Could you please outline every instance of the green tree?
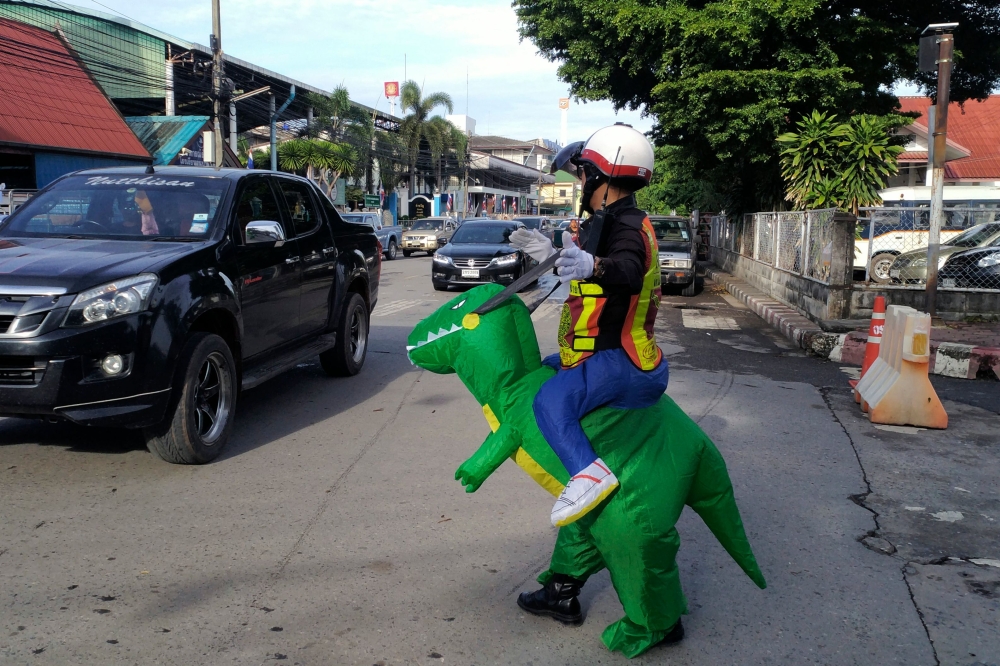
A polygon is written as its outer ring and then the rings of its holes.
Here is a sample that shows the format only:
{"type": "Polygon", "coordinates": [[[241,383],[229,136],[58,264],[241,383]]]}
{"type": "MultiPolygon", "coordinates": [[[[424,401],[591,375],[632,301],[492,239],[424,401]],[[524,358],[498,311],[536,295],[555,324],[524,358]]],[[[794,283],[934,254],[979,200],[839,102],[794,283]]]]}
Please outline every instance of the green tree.
{"type": "Polygon", "coordinates": [[[724,199],[709,180],[693,177],[694,170],[688,158],[676,146],[657,146],[655,150],[655,159],[653,175],[650,184],[637,192],[637,201],[640,208],[656,214],[666,214],[673,210],[685,215],[696,209],[704,211],[719,211],[725,207],[724,199]]]}
{"type": "Polygon", "coordinates": [[[889,177],[897,172],[896,158],[903,150],[900,137],[894,136],[892,131],[909,120],[900,116],[857,115],[842,123],[835,116],[814,110],[797,123],[798,131],[785,133],[778,137],[782,174],[786,184],[786,198],[798,208],[840,207],[857,215],[860,207],[882,203],[878,192],[885,187],[889,177]]]}
{"type": "Polygon", "coordinates": [[[431,113],[438,106],[444,107],[450,113],[454,110],[451,98],[447,93],[437,92],[424,96],[420,86],[411,80],[404,83],[401,89],[401,107],[404,112],[408,112],[401,122],[400,132],[407,149],[407,156],[410,169],[409,182],[410,195],[414,194],[416,172],[423,142],[429,145],[434,141],[439,141],[440,128],[433,120],[431,113]]]}
{"type": "Polygon", "coordinates": [[[925,25],[946,19],[959,22],[952,97],[957,101],[988,96],[1000,78],[1000,15],[994,3],[914,0],[624,0],[514,0],[522,37],[533,41],[544,56],[560,63],[559,76],[569,84],[573,95],[583,100],[611,100],[617,108],[639,109],[656,117],[654,137],[658,144],[679,147],[693,170],[692,178],[710,180],[726,197],[729,211],[740,212],[780,204],[784,193],[775,138],[791,129],[791,121],[815,109],[844,114],[889,115],[898,102],[889,91],[899,80],[914,80],[933,92],[933,80],[916,71],[917,37],[925,25]]]}

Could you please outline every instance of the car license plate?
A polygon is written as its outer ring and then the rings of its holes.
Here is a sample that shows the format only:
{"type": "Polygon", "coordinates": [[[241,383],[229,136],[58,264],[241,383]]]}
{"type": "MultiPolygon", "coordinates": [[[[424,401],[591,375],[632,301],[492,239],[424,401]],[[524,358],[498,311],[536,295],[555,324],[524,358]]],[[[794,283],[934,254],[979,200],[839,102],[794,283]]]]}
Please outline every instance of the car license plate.
{"type": "Polygon", "coordinates": [[[893,278],[899,278],[900,276],[900,270],[898,269],[894,269],[890,270],[890,277],[893,278]]]}
{"type": "Polygon", "coordinates": [[[480,276],[480,271],[477,269],[462,269],[462,278],[469,278],[478,279],[480,276]]]}
{"type": "Polygon", "coordinates": [[[947,288],[956,288],[956,283],[955,279],[944,278],[946,279],[942,279],[941,286],[947,288]]]}

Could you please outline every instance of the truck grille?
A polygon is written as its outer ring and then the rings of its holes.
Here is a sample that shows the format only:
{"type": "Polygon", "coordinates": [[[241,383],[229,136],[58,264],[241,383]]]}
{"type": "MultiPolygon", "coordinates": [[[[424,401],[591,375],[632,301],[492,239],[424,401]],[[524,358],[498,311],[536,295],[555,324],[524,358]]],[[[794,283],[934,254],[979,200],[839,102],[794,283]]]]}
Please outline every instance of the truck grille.
{"type": "Polygon", "coordinates": [[[0,385],[36,385],[42,381],[47,364],[45,359],[31,357],[11,356],[0,356],[0,385]]]}
{"type": "Polygon", "coordinates": [[[13,322],[15,318],[13,315],[0,315],[0,334],[5,334],[8,330],[13,322]]]}

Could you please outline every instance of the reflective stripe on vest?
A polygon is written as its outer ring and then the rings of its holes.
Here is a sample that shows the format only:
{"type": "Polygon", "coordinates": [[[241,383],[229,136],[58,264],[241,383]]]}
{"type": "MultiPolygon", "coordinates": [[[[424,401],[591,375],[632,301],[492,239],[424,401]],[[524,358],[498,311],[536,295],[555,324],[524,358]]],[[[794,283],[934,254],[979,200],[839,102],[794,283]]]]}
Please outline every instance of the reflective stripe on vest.
{"type": "Polygon", "coordinates": [[[640,293],[631,297],[630,305],[621,337],[622,345],[635,365],[645,371],[655,369],[661,361],[662,353],[656,343],[654,335],[654,326],[661,297],[661,274],[658,259],[658,245],[654,230],[648,217],[643,220],[642,230],[647,244],[646,263],[642,289],[640,293]]]}
{"type": "Polygon", "coordinates": [[[560,349],[560,359],[564,368],[574,367],[593,354],[595,347],[595,339],[599,331],[598,323],[606,301],[601,287],[593,283],[570,281],[570,294],[562,308],[558,338],[560,349]]]}

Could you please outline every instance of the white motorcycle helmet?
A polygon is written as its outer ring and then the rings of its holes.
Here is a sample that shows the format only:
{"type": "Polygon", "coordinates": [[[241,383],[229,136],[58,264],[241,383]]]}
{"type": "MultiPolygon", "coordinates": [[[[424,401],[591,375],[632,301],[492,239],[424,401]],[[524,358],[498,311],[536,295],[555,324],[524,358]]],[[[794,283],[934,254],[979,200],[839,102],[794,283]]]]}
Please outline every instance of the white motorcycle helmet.
{"type": "Polygon", "coordinates": [[[597,130],[586,142],[576,142],[565,147],[556,157],[553,164],[553,170],[564,169],[568,163],[587,174],[583,193],[582,208],[592,213],[589,204],[592,193],[607,181],[634,192],[649,184],[653,173],[654,163],[653,149],[646,136],[623,122],[597,130]]]}

